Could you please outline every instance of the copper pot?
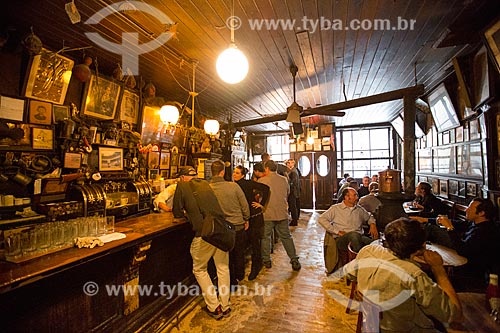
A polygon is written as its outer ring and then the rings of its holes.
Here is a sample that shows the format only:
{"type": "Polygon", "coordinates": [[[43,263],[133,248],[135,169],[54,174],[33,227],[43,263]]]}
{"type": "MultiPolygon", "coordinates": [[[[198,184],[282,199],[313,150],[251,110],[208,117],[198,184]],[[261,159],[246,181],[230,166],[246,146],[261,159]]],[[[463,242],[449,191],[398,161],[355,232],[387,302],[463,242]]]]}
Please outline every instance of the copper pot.
{"type": "Polygon", "coordinates": [[[379,172],[379,193],[401,193],[401,170],[387,169],[379,172]]]}

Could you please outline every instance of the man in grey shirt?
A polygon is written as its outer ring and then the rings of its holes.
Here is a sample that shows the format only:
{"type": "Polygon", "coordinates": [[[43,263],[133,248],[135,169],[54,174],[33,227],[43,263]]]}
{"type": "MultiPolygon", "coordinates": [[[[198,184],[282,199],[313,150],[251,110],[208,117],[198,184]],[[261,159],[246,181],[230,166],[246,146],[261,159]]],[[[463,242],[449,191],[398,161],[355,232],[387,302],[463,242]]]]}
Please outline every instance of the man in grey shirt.
{"type": "Polygon", "coordinates": [[[346,251],[350,241],[353,252],[357,252],[365,245],[370,243],[373,240],[363,235],[363,224],[368,223],[370,227],[369,234],[375,239],[379,238],[375,220],[373,216],[363,208],[357,204],[358,198],[358,193],[354,188],[348,187],[342,192],[343,202],[333,205],[318,218],[318,223],[328,232],[336,238],[336,242],[338,249],[346,251]]]}
{"type": "Polygon", "coordinates": [[[263,263],[266,268],[271,268],[272,266],[270,255],[271,245],[271,236],[273,229],[275,229],[289,257],[293,270],[297,271],[301,269],[293,240],[288,224],[288,201],[289,187],[287,178],[276,173],[277,166],[274,161],[270,160],[264,163],[265,172],[263,177],[259,178],[258,182],[268,185],[270,189],[270,197],[268,202],[265,207],[264,214],[264,234],[262,240],[262,253],[263,263]]]}
{"type": "Polygon", "coordinates": [[[214,192],[227,220],[235,226],[236,234],[236,239],[234,248],[230,251],[229,262],[231,285],[237,285],[239,281],[243,280],[245,276],[245,263],[246,235],[245,231],[249,228],[248,221],[250,217],[250,210],[244,193],[239,185],[233,182],[229,182],[224,180],[225,168],[223,161],[217,160],[211,164],[211,171],[213,176],[210,182],[210,186],[214,192]]]}

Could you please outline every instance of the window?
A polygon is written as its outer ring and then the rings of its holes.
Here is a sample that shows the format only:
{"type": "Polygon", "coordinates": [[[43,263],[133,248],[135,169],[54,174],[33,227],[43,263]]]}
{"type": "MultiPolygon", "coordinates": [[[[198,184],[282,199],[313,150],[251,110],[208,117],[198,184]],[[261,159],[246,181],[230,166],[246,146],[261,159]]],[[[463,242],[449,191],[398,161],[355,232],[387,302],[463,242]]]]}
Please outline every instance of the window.
{"type": "Polygon", "coordinates": [[[289,143],[289,135],[283,135],[281,136],[268,136],[267,139],[267,150],[266,150],[269,154],[272,160],[279,162],[285,161],[290,158],[289,143]]]}
{"type": "Polygon", "coordinates": [[[393,154],[391,149],[392,145],[391,127],[380,127],[382,128],[360,129],[338,129],[336,140],[341,145],[337,151],[337,169],[340,176],[348,172],[353,178],[361,178],[366,175],[376,174],[380,171],[388,168],[392,163],[393,154]]]}

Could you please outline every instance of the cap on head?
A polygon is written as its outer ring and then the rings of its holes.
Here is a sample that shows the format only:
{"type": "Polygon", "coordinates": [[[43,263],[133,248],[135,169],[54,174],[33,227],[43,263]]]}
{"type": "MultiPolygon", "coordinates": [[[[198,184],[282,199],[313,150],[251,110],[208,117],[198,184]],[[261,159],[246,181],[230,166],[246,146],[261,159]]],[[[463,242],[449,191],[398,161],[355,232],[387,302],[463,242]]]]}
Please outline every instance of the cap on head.
{"type": "Polygon", "coordinates": [[[197,174],[196,170],[192,167],[183,167],[179,172],[177,176],[179,177],[182,176],[197,176],[197,174]]]}

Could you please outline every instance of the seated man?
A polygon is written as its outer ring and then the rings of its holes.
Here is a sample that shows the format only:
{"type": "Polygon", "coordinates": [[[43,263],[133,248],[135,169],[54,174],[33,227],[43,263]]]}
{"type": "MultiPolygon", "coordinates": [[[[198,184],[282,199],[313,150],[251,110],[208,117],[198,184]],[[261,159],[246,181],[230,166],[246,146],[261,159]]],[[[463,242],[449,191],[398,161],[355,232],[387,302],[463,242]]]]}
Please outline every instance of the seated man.
{"type": "Polygon", "coordinates": [[[466,266],[462,268],[465,272],[481,277],[490,272],[498,273],[499,267],[499,259],[500,247],[499,243],[500,237],[500,229],[495,220],[495,208],[490,200],[481,198],[475,198],[470,203],[466,211],[466,217],[467,221],[450,220],[446,217],[439,217],[438,219],[417,217],[410,217],[422,223],[428,223],[425,228],[427,233],[428,240],[454,249],[461,255],[467,258],[468,262],[466,266]],[[439,222],[440,226],[435,223],[439,222]]]}
{"type": "Polygon", "coordinates": [[[377,244],[366,246],[360,251],[355,259],[344,266],[343,272],[357,278],[357,286],[365,298],[378,305],[383,313],[379,323],[382,332],[436,332],[432,318],[441,322],[448,322],[461,319],[462,313],[460,301],[447,276],[441,256],[433,251],[425,250],[425,232],[418,222],[405,218],[400,218],[388,224],[385,228],[385,247],[377,244]],[[418,264],[411,259],[415,256],[423,256],[423,260],[431,267],[436,283],[424,272],[420,269],[418,264]]]}
{"type": "Polygon", "coordinates": [[[365,245],[370,243],[373,240],[363,235],[363,224],[368,223],[370,227],[369,232],[373,239],[378,239],[378,233],[375,220],[373,216],[363,208],[357,204],[358,198],[357,192],[354,188],[348,187],[341,193],[344,199],[341,203],[333,205],[318,218],[318,223],[336,238],[336,242],[338,249],[346,251],[350,241],[353,250],[357,252],[365,245]]]}
{"type": "Polygon", "coordinates": [[[419,216],[424,217],[435,217],[441,214],[446,214],[446,208],[439,198],[436,197],[432,192],[432,188],[430,184],[426,182],[419,182],[415,189],[415,193],[416,197],[412,205],[417,208],[422,210],[419,214],[419,216]]]}
{"type": "MultiPolygon", "coordinates": [[[[372,214],[372,215],[377,216],[377,211],[382,204],[380,200],[376,197],[376,193],[377,193],[379,189],[379,185],[375,182],[371,182],[368,187],[369,189],[369,195],[363,196],[365,197],[360,198],[358,204],[372,214]]],[[[359,195],[359,190],[358,193],[359,195]]]]}

